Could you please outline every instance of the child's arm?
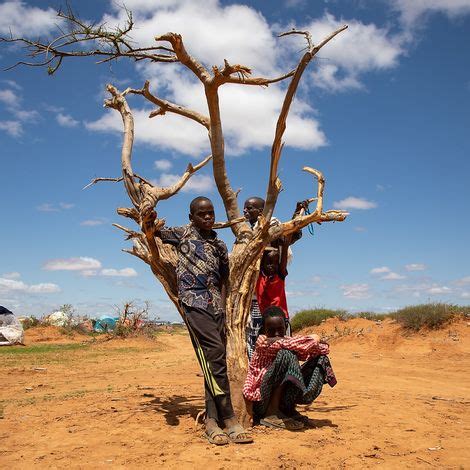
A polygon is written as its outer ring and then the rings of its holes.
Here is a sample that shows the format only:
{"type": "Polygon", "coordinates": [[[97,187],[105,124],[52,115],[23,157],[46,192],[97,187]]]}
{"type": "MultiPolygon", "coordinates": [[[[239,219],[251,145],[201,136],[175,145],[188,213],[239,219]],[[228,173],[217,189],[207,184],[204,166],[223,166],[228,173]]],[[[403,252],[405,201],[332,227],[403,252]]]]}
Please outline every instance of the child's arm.
{"type": "Polygon", "coordinates": [[[290,235],[282,238],[279,245],[281,249],[281,255],[279,263],[279,276],[284,280],[288,273],[287,270],[287,265],[289,245],[291,244],[291,237],[290,235]]]}
{"type": "Polygon", "coordinates": [[[310,356],[319,355],[327,355],[329,352],[329,348],[328,344],[321,342],[318,335],[300,336],[277,338],[268,338],[264,335],[260,335],[256,343],[256,349],[275,352],[284,349],[292,351],[296,353],[300,360],[307,360],[310,356]]]}

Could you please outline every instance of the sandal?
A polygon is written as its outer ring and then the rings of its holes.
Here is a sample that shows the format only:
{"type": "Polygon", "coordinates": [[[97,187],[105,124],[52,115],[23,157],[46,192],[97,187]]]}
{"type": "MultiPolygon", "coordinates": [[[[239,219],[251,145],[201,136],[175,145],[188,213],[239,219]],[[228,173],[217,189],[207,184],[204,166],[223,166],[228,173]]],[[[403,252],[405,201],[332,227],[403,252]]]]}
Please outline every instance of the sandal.
{"type": "Polygon", "coordinates": [[[240,444],[247,443],[253,443],[253,438],[239,423],[233,426],[226,429],[226,434],[231,442],[240,444]]]}
{"type": "Polygon", "coordinates": [[[285,416],[283,415],[271,415],[264,418],[260,420],[260,424],[269,427],[277,429],[285,429],[291,431],[295,431],[300,430],[304,428],[304,424],[301,422],[285,416]]]}
{"type": "Polygon", "coordinates": [[[225,432],[221,429],[218,427],[216,427],[210,431],[208,430],[205,431],[204,436],[211,444],[219,446],[226,445],[229,443],[229,438],[225,432]]]}

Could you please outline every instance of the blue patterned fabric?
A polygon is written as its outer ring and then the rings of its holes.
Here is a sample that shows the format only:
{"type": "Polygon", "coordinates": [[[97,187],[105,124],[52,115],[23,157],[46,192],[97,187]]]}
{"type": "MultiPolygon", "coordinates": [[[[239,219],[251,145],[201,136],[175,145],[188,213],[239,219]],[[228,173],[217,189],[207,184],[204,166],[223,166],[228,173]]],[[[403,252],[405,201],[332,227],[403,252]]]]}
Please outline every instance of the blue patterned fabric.
{"type": "Polygon", "coordinates": [[[181,227],[165,227],[159,233],[159,237],[163,242],[175,246],[178,252],[177,275],[179,301],[190,307],[205,309],[211,304],[216,314],[224,314],[221,299],[221,287],[228,277],[229,269],[228,251],[224,242],[218,238],[216,232],[212,230],[208,238],[204,238],[193,224],[181,227]]]}

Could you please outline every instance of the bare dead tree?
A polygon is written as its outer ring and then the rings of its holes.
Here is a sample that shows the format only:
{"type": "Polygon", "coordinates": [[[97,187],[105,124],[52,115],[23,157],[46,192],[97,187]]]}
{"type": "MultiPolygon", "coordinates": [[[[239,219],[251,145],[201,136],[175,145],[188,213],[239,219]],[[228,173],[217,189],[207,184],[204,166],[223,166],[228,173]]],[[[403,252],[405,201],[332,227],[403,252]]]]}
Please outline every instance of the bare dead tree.
{"type": "MultiPolygon", "coordinates": [[[[21,61],[14,65],[43,66],[51,73],[56,72],[66,58],[99,56],[99,64],[124,57],[135,61],[176,62],[190,70],[199,81],[205,92],[209,116],[153,95],[147,80],[140,89],[130,88],[120,91],[112,85],[106,85],[110,96],[104,104],[121,114],[124,130],[121,156],[122,174],[121,178],[95,178],[90,185],[103,180],[122,181],[133,207],[116,209],[119,215],[133,220],[138,226],[137,231],[114,223],[117,228],[124,231],[133,243],[132,248],[124,250],[148,264],[154,275],[161,283],[176,309],[185,317],[178,304],[175,268],[177,261],[176,250],[153,236],[153,231],[142,228],[160,202],[174,196],[195,172],[211,161],[215,183],[225,208],[227,222],[217,225],[230,227],[236,239],[230,257],[230,286],[227,302],[228,363],[234,404],[240,412],[243,408],[241,389],[247,366],[245,333],[253,291],[259,269],[259,261],[264,249],[272,240],[292,233],[314,222],[343,221],[348,214],[342,211],[323,210],[324,175],[319,171],[309,167],[302,168],[316,179],[315,210],[309,214],[302,214],[273,227],[270,223],[282,185],[278,175],[278,167],[283,148],[283,138],[291,105],[304,72],[319,50],[348,26],[341,26],[318,44],[314,45],[309,32],[292,30],[279,36],[303,35],[308,46],[294,69],[276,78],[253,77],[250,67],[225,61],[223,67],[213,66],[210,71],[197,59],[188,53],[181,35],[170,32],[154,38],[158,46],[135,49],[129,34],[134,26],[130,12],[124,27],[110,30],[101,25],[88,24],[79,19],[70,11],[57,14],[69,29],[51,42],[44,42],[12,37],[0,39],[6,43],[19,42],[28,49],[32,62],[21,61]],[[228,83],[243,86],[266,86],[282,81],[289,81],[277,123],[271,151],[270,171],[266,192],[266,206],[253,231],[242,216],[237,199],[238,191],[233,190],[226,170],[224,140],[219,100],[219,88],[228,83]],[[129,94],[140,96],[155,106],[149,117],[162,116],[172,113],[194,121],[207,129],[212,154],[193,167],[190,163],[178,182],[170,187],[158,187],[133,172],[131,159],[134,136],[134,124],[133,115],[126,98],[129,94]]],[[[165,221],[157,215],[155,227],[162,227],[165,221]]]]}

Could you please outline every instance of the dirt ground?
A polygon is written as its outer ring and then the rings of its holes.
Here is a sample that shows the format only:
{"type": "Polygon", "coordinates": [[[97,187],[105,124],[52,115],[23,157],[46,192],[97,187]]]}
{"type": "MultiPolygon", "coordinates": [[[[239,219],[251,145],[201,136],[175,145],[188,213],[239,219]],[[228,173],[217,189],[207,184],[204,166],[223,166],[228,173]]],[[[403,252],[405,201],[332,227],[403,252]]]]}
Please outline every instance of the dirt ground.
{"type": "Polygon", "coordinates": [[[190,468],[194,469],[339,468],[470,468],[470,326],[465,320],[437,332],[405,336],[391,320],[380,323],[361,319],[346,321],[330,320],[314,330],[330,337],[332,363],[339,383],[333,390],[327,386],[312,407],[300,407],[311,419],[312,427],[300,432],[279,431],[258,427],[253,429],[255,444],[212,447],[202,437],[202,428],[195,428],[195,417],[202,408],[202,380],[186,333],[160,334],[155,340],[139,339],[92,341],[86,337],[64,337],[53,328],[27,330],[27,347],[0,348],[0,468],[26,469],[33,468],[190,468]]]}

